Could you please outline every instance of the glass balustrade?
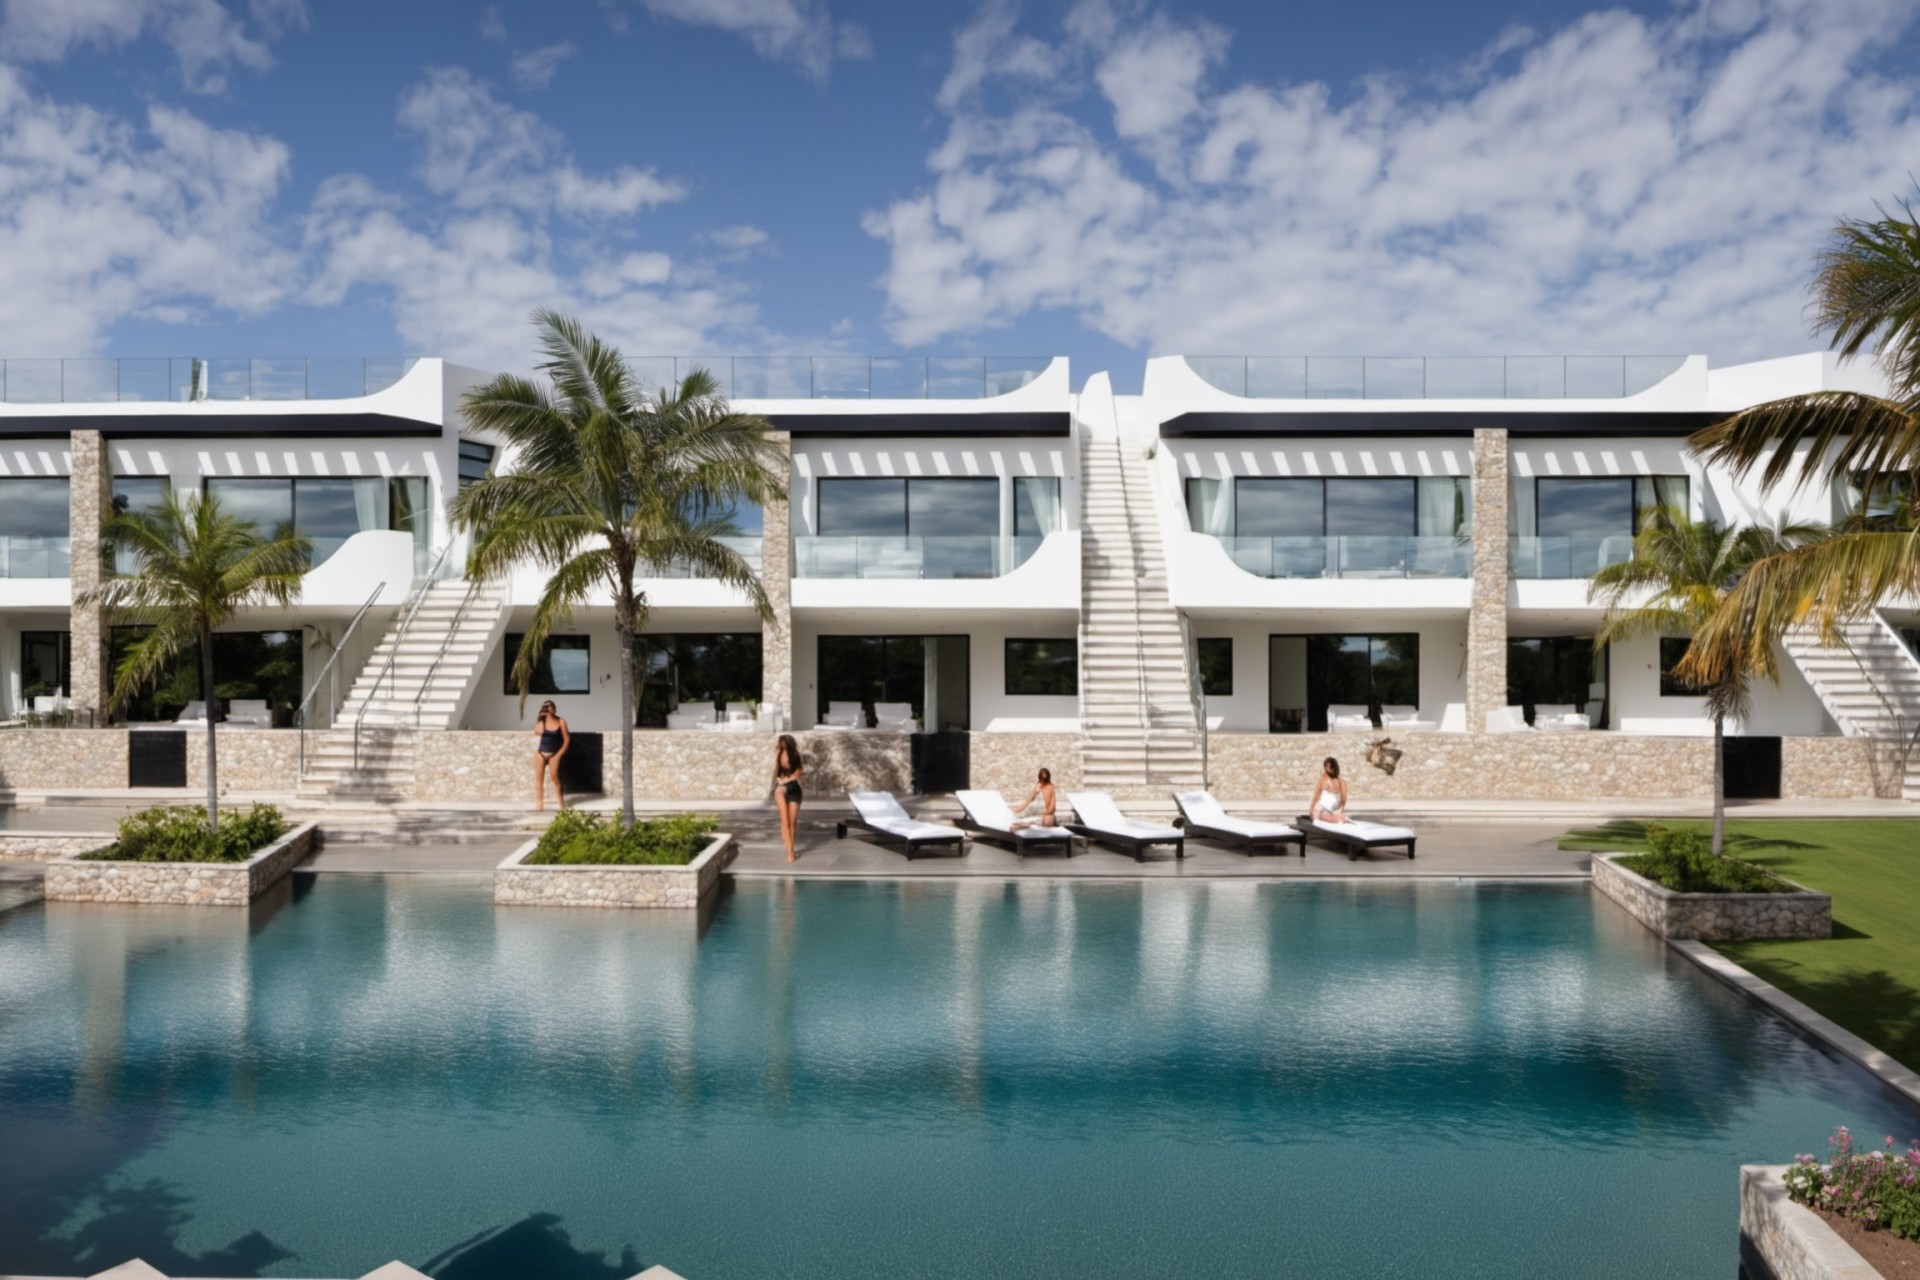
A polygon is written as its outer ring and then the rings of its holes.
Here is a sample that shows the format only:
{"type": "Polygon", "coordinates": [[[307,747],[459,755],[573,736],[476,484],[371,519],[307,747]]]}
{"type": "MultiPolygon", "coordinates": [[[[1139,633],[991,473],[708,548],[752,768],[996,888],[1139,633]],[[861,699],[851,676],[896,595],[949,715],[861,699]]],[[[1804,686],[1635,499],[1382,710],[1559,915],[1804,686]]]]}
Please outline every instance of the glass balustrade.
{"type": "MultiPolygon", "coordinates": [[[[762,570],[763,539],[757,536],[719,537],[715,541],[739,554],[748,564],[754,574],[759,575],[762,570]]],[[[651,576],[668,579],[681,579],[698,578],[706,576],[694,572],[684,565],[674,565],[666,571],[651,576]]]]}
{"type": "Polygon", "coordinates": [[[1618,399],[1646,392],[1682,368],[1684,356],[1554,356],[1420,357],[1191,356],[1186,363],[1207,383],[1230,394],[1249,398],[1308,399],[1618,399]]]}
{"type": "Polygon", "coordinates": [[[0,537],[0,578],[66,578],[70,576],[70,538],[66,536],[40,536],[13,535],[0,537]]]}
{"type": "Polygon", "coordinates": [[[393,386],[418,362],[412,358],[319,357],[227,358],[184,357],[107,359],[0,359],[0,400],[9,403],[73,403],[326,400],[365,397],[393,386]]]}
{"type": "Polygon", "coordinates": [[[628,361],[631,372],[644,386],[654,389],[674,386],[698,369],[711,376],[718,392],[729,399],[984,399],[1005,395],[1035,381],[1052,362],[1048,357],[939,357],[917,358],[838,355],[834,356],[676,357],[639,357],[628,361]]]}
{"type": "Polygon", "coordinates": [[[1512,576],[1522,579],[1586,579],[1605,566],[1626,561],[1631,557],[1633,541],[1632,535],[1621,535],[1599,538],[1583,538],[1559,536],[1531,537],[1514,537],[1509,539],[1509,563],[1512,576]]]}
{"type": "Polygon", "coordinates": [[[1444,536],[1338,536],[1228,537],[1219,538],[1229,557],[1243,571],[1262,578],[1464,578],[1471,575],[1471,545],[1468,539],[1444,536]]]}
{"type": "Polygon", "coordinates": [[[1039,536],[1000,537],[990,536],[855,536],[795,537],[794,576],[798,578],[919,579],[983,579],[1005,575],[1029,560],[1044,539],[1039,536]]]}

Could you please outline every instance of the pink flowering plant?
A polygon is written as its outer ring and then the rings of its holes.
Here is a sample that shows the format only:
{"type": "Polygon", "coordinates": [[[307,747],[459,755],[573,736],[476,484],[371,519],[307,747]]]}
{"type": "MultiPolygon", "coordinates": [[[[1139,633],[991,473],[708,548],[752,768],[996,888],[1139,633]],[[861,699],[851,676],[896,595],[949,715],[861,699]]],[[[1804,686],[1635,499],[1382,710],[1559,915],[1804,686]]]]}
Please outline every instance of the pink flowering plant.
{"type": "Polygon", "coordinates": [[[1829,1140],[1830,1158],[1824,1165],[1811,1154],[1800,1154],[1783,1176],[1793,1200],[1859,1221],[1869,1229],[1886,1229],[1905,1239],[1920,1240],[1920,1138],[1911,1142],[1906,1150],[1898,1151],[1893,1136],[1886,1136],[1884,1149],[1856,1150],[1850,1130],[1841,1126],[1829,1140]]]}

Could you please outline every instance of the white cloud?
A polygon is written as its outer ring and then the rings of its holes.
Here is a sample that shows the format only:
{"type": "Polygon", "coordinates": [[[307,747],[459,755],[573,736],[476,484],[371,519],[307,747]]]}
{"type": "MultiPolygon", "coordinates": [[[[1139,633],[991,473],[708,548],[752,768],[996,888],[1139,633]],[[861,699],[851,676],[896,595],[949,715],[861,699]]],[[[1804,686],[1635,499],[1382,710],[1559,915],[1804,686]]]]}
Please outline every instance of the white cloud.
{"type": "Polygon", "coordinates": [[[290,152],[278,141],[242,131],[215,129],[184,111],[156,106],[147,112],[144,128],[90,108],[59,104],[27,91],[18,72],[0,64],[0,298],[0,351],[16,355],[82,355],[97,351],[109,326],[130,315],[174,322],[208,308],[253,315],[279,304],[297,284],[298,257],[280,242],[272,223],[273,207],[287,178],[290,152]]]}
{"type": "Polygon", "coordinates": [[[768,232],[759,227],[745,224],[737,224],[712,229],[703,233],[701,239],[730,257],[741,258],[769,249],[772,239],[768,232]]]}
{"type": "Polygon", "coordinates": [[[304,0],[250,0],[251,26],[218,0],[0,0],[0,56],[23,61],[57,61],[82,48],[115,48],[151,35],[166,44],[176,56],[184,82],[195,91],[216,93],[225,89],[227,71],[234,65],[260,72],[273,64],[268,42],[307,24],[304,0]]]}
{"type": "Polygon", "coordinates": [[[577,45],[569,43],[559,43],[526,51],[515,55],[510,63],[510,75],[516,87],[527,90],[548,88],[564,61],[578,53],[577,45]]]}
{"type": "Polygon", "coordinates": [[[489,86],[461,68],[430,69],[423,81],[402,96],[398,119],[403,129],[419,138],[423,146],[416,173],[427,187],[460,208],[501,206],[530,211],[551,210],[580,217],[621,218],[686,196],[684,184],[658,176],[654,171],[623,166],[603,176],[588,176],[574,165],[561,134],[535,115],[497,100],[489,86]]]}
{"type": "MultiPolygon", "coordinates": [[[[835,60],[862,59],[872,56],[871,39],[863,27],[834,19],[825,0],[631,0],[658,18],[717,28],[743,37],[763,58],[792,64],[810,79],[824,83],[835,60]]],[[[618,19],[622,12],[609,2],[609,9],[618,19]]]]}
{"type": "Polygon", "coordinates": [[[864,225],[889,248],[884,284],[892,336],[916,345],[1058,309],[1118,341],[1169,350],[1284,352],[1706,351],[1725,359],[1806,347],[1802,295],[1814,251],[1832,220],[1909,189],[1907,170],[1920,147],[1920,79],[1881,56],[1920,14],[1908,0],[1689,0],[1660,20],[1617,9],[1591,13],[1556,30],[1490,32],[1487,50],[1420,81],[1381,77],[1343,90],[1316,82],[1216,84],[1227,34],[1205,24],[1087,0],[1045,39],[1020,31],[1011,3],[993,0],[956,39],[952,68],[936,99],[950,116],[947,135],[929,157],[932,184],[868,215],[864,225]],[[1002,80],[1007,99],[988,106],[984,85],[1002,80]],[[1018,70],[1006,71],[1000,52],[1018,50],[1018,70]]]}

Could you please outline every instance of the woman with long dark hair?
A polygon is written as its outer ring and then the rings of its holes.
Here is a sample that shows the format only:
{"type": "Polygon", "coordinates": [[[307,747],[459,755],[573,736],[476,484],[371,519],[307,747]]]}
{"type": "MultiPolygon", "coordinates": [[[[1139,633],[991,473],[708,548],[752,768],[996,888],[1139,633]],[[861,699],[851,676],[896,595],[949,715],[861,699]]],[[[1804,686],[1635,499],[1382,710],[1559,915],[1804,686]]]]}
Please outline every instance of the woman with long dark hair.
{"type": "Polygon", "coordinates": [[[1036,786],[1019,811],[1020,816],[1011,824],[1011,829],[1016,831],[1033,826],[1053,827],[1057,825],[1056,802],[1056,792],[1049,769],[1043,767],[1038,770],[1036,786]],[[1025,819],[1024,815],[1037,803],[1041,805],[1041,814],[1038,820],[1025,819]]]}
{"type": "Polygon", "coordinates": [[[547,782],[550,776],[558,807],[563,811],[566,807],[560,773],[561,762],[571,743],[570,729],[565,719],[558,714],[555,702],[548,700],[541,705],[534,730],[537,736],[536,755],[536,812],[544,811],[547,782]]]}
{"type": "Polygon", "coordinates": [[[1318,779],[1308,812],[1311,821],[1341,824],[1347,822],[1346,811],[1349,793],[1347,781],[1341,777],[1340,765],[1336,758],[1328,757],[1323,760],[1322,772],[1318,779]]]}
{"type": "Polygon", "coordinates": [[[801,778],[804,772],[803,762],[796,742],[792,734],[781,734],[778,739],[773,774],[773,792],[788,863],[798,860],[795,848],[798,817],[802,800],[801,778]]]}

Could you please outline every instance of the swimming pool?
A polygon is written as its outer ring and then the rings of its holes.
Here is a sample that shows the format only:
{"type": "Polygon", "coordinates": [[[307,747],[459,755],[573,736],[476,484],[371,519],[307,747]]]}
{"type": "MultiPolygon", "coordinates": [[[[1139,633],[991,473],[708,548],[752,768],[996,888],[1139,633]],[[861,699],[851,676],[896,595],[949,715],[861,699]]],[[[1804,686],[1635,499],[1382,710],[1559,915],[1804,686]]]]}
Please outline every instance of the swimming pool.
{"type": "Polygon", "coordinates": [[[703,930],[678,913],[494,908],[484,880],[304,875],[252,913],[45,904],[0,913],[0,1272],[83,1272],[139,1254],[173,1274],[356,1275],[393,1256],[448,1277],[621,1277],[659,1261],[697,1280],[770,1276],[1725,1276],[1736,1265],[1736,1165],[1817,1149],[1837,1122],[1867,1134],[1920,1132],[1896,1097],[1695,971],[1582,887],[1414,884],[741,883],[703,930]]]}

